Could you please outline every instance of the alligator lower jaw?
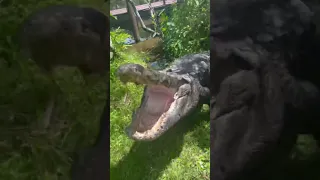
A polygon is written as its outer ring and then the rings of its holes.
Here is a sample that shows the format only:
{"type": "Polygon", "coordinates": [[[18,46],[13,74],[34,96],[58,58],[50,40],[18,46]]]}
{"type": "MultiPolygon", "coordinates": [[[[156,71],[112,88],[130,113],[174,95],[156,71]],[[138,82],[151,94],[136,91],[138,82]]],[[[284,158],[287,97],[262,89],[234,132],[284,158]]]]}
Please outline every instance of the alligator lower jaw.
{"type": "Polygon", "coordinates": [[[175,98],[175,94],[177,90],[173,89],[160,85],[149,85],[146,89],[140,108],[138,108],[133,116],[132,123],[127,129],[127,135],[131,138],[137,141],[152,141],[156,139],[164,133],[168,129],[180,119],[180,118],[176,113],[177,108],[181,101],[181,100],[187,98],[185,97],[175,98]]]}

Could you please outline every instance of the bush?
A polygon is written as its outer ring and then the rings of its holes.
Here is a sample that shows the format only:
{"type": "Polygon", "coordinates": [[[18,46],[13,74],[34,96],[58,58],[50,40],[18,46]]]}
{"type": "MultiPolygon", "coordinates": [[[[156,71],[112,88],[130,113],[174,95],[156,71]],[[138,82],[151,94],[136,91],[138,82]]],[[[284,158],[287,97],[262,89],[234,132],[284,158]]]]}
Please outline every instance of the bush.
{"type": "MultiPolygon", "coordinates": [[[[110,44],[112,41],[112,43],[111,47],[113,52],[116,56],[120,56],[123,55],[123,54],[129,45],[127,45],[124,43],[127,38],[131,38],[131,35],[127,34],[125,30],[119,28],[111,31],[110,32],[110,44]]],[[[113,57],[112,59],[114,59],[113,57]]]]}
{"type": "Polygon", "coordinates": [[[167,59],[171,59],[180,57],[186,54],[209,50],[209,39],[210,17],[210,0],[187,0],[183,3],[174,5],[170,17],[169,17],[164,14],[162,16],[162,31],[164,35],[164,48],[166,53],[165,55],[167,59]]]}

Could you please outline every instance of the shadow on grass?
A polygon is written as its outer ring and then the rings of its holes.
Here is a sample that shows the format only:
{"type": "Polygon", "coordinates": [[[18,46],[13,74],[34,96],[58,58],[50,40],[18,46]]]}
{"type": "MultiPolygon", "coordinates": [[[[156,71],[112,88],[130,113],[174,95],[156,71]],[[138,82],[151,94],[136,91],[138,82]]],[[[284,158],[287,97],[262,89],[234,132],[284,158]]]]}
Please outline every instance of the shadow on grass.
{"type": "MultiPolygon", "coordinates": [[[[184,136],[188,131],[193,131],[196,126],[200,125],[201,121],[205,119],[209,119],[209,112],[200,112],[200,110],[194,113],[189,117],[179,122],[166,133],[158,139],[154,141],[150,142],[135,142],[130,151],[126,156],[124,156],[116,166],[110,168],[110,179],[115,180],[129,179],[134,180],[151,180],[158,179],[161,174],[174,158],[177,158],[181,153],[184,142],[184,136]]],[[[209,148],[209,143],[207,143],[207,148],[209,148]]]]}

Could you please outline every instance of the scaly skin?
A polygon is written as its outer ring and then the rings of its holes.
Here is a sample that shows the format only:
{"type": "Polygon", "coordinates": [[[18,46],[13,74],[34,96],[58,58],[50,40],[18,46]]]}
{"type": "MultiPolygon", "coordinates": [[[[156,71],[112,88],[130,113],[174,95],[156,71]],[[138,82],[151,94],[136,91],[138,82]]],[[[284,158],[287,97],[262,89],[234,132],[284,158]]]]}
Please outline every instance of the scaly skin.
{"type": "Polygon", "coordinates": [[[121,66],[118,70],[118,75],[120,79],[123,83],[132,82],[134,82],[138,84],[146,84],[159,85],[163,85],[169,88],[175,88],[180,86],[188,82],[188,81],[181,76],[175,76],[165,72],[159,72],[154,70],[148,69],[146,69],[142,66],[138,64],[126,64],[121,66]]]}

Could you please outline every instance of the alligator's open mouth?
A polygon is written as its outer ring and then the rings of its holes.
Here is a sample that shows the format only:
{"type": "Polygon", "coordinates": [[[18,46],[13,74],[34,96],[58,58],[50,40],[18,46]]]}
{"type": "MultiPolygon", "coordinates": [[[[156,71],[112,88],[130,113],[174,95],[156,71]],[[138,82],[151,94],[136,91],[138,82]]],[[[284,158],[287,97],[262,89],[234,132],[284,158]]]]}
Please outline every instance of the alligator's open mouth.
{"type": "Polygon", "coordinates": [[[152,127],[160,121],[165,119],[166,117],[166,112],[167,112],[174,101],[174,98],[175,90],[159,85],[157,85],[151,86],[153,85],[146,87],[143,100],[141,105],[139,109],[137,109],[134,115],[135,120],[137,123],[135,130],[140,133],[142,133],[148,130],[152,129],[152,127]]]}
{"type": "Polygon", "coordinates": [[[142,98],[140,106],[133,114],[131,123],[126,130],[128,136],[133,139],[139,141],[151,141],[156,139],[166,132],[170,128],[193,109],[199,99],[197,93],[191,93],[191,85],[185,80],[179,79],[164,81],[167,83],[161,83],[163,79],[176,78],[162,72],[153,72],[148,75],[149,70],[134,64],[130,64],[121,66],[118,71],[118,76],[122,82],[133,82],[137,84],[145,84],[146,86],[142,98]],[[160,83],[160,79],[162,79],[160,83]]]}
{"type": "Polygon", "coordinates": [[[142,141],[151,141],[156,139],[162,135],[188,113],[193,106],[192,104],[193,102],[190,94],[185,94],[181,96],[179,88],[175,89],[166,87],[161,85],[147,85],[142,98],[140,107],[134,112],[132,116],[132,120],[131,124],[126,130],[129,137],[135,140],[142,141]]]}

